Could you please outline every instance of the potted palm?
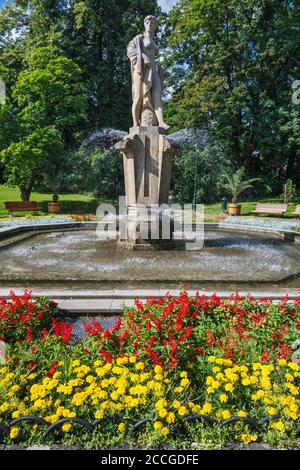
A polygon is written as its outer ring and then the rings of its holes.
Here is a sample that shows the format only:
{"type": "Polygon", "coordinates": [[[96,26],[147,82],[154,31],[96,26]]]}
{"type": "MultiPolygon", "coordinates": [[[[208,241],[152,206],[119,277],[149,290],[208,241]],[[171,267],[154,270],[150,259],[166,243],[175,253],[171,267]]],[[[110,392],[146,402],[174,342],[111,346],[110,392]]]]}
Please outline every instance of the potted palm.
{"type": "Polygon", "coordinates": [[[223,187],[231,193],[232,197],[232,203],[228,205],[228,214],[233,215],[239,216],[241,212],[241,204],[238,203],[238,196],[248,189],[253,187],[253,183],[260,180],[260,178],[255,178],[244,180],[245,167],[242,167],[232,174],[224,173],[224,180],[223,187]]]}
{"type": "Polygon", "coordinates": [[[51,213],[57,213],[61,211],[61,205],[59,201],[58,203],[59,197],[57,194],[54,194],[52,198],[52,202],[48,202],[48,212],[51,213]]]}

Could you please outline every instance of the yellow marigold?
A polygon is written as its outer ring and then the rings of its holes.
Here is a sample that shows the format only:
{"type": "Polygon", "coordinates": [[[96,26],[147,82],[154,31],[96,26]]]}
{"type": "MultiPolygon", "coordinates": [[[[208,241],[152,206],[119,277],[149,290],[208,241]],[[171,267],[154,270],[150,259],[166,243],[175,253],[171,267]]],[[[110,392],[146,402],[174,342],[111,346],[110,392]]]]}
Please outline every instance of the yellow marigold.
{"type": "Polygon", "coordinates": [[[162,431],[160,431],[163,436],[167,436],[170,432],[169,428],[165,427],[164,427],[160,430],[162,431]]]}
{"type": "Polygon", "coordinates": [[[215,362],[216,361],[216,357],[214,356],[209,356],[208,358],[208,362],[215,362]]]}
{"type": "Polygon", "coordinates": [[[181,416],[183,416],[187,414],[188,413],[188,409],[184,406],[181,406],[178,410],[178,414],[181,416]]]}
{"type": "Polygon", "coordinates": [[[210,387],[207,388],[207,393],[209,394],[213,394],[215,390],[214,388],[210,386],[210,387]]]}
{"type": "Polygon", "coordinates": [[[71,430],[72,426],[72,424],[70,423],[64,423],[62,426],[62,430],[65,432],[69,432],[71,430]]]}
{"type": "Polygon", "coordinates": [[[284,359],[279,359],[278,364],[281,366],[283,366],[287,364],[287,361],[284,359]]]}
{"type": "Polygon", "coordinates": [[[126,429],[126,423],[122,422],[118,424],[118,431],[122,433],[124,433],[126,429]]]}
{"type": "Polygon", "coordinates": [[[283,432],[285,430],[285,426],[283,422],[280,420],[278,421],[273,423],[272,426],[275,429],[281,432],[283,432]]]}
{"type": "Polygon", "coordinates": [[[182,371],[180,374],[180,377],[183,378],[187,378],[187,374],[188,375],[186,371],[182,371]]]}
{"type": "Polygon", "coordinates": [[[137,364],[136,362],[135,368],[138,370],[143,370],[144,368],[144,363],[142,362],[138,362],[137,364]]]}
{"type": "Polygon", "coordinates": [[[220,367],[218,366],[214,366],[212,369],[213,373],[215,373],[215,374],[221,371],[220,367]]]}
{"type": "Polygon", "coordinates": [[[176,386],[174,390],[175,392],[176,393],[181,393],[183,391],[183,387],[179,386],[177,388],[176,386]]]}
{"type": "Polygon", "coordinates": [[[160,408],[158,413],[160,418],[165,418],[168,414],[167,410],[163,408],[160,408]]]}
{"type": "Polygon", "coordinates": [[[225,385],[225,390],[229,392],[232,392],[234,389],[233,385],[230,383],[229,383],[225,385]]]}
{"type": "Polygon", "coordinates": [[[14,426],[10,429],[10,437],[11,439],[15,439],[19,436],[20,430],[18,427],[14,426]]]}
{"type": "Polygon", "coordinates": [[[248,443],[253,442],[257,440],[257,436],[258,435],[254,434],[251,435],[246,433],[241,436],[241,440],[246,444],[250,444],[248,443]]]}
{"type": "Polygon", "coordinates": [[[177,400],[175,400],[174,402],[173,400],[172,406],[173,408],[178,409],[181,407],[181,403],[177,400]]]}
{"type": "Polygon", "coordinates": [[[77,359],[72,361],[72,366],[73,368],[76,367],[80,366],[80,361],[77,359]]]}
{"type": "Polygon", "coordinates": [[[300,369],[300,368],[299,364],[293,362],[289,362],[288,365],[288,367],[294,371],[299,371],[300,369]]]}
{"type": "Polygon", "coordinates": [[[276,408],[272,407],[267,407],[267,411],[269,415],[275,415],[277,412],[276,408]]]}
{"type": "Polygon", "coordinates": [[[230,414],[229,410],[223,410],[222,413],[222,418],[225,419],[229,419],[231,416],[231,412],[230,414]]]}
{"type": "Polygon", "coordinates": [[[129,363],[133,363],[132,364],[136,362],[136,357],[134,356],[130,356],[129,359],[129,363]]]}
{"type": "Polygon", "coordinates": [[[251,384],[252,383],[250,378],[248,377],[244,378],[243,377],[242,384],[242,385],[247,386],[251,384]]]}
{"type": "Polygon", "coordinates": [[[288,373],[286,373],[285,376],[286,381],[291,382],[295,381],[294,380],[294,376],[292,374],[288,373]]]}
{"type": "Polygon", "coordinates": [[[222,402],[226,403],[228,400],[228,396],[225,394],[221,394],[219,398],[221,402],[222,402]]]}
{"type": "Polygon", "coordinates": [[[190,383],[189,379],[185,378],[183,378],[180,383],[182,387],[185,387],[189,385],[190,383]]]}
{"type": "Polygon", "coordinates": [[[247,414],[244,410],[240,410],[237,414],[238,417],[246,417],[247,415],[247,414]]]}
{"type": "Polygon", "coordinates": [[[212,410],[212,406],[210,402],[209,404],[208,402],[204,404],[202,409],[202,413],[205,414],[210,414],[212,410]]]}
{"type": "Polygon", "coordinates": [[[154,426],[153,424],[155,430],[161,429],[163,426],[162,422],[160,421],[155,421],[154,424],[154,426]]]}
{"type": "Polygon", "coordinates": [[[155,375],[156,374],[162,374],[163,370],[161,366],[160,365],[156,365],[154,368],[155,375]]]}
{"type": "Polygon", "coordinates": [[[175,414],[173,412],[169,412],[166,417],[166,419],[167,423],[171,424],[175,422],[175,414]]]}
{"type": "Polygon", "coordinates": [[[98,419],[102,419],[104,416],[105,412],[102,410],[97,410],[95,414],[95,418],[98,419]]]}

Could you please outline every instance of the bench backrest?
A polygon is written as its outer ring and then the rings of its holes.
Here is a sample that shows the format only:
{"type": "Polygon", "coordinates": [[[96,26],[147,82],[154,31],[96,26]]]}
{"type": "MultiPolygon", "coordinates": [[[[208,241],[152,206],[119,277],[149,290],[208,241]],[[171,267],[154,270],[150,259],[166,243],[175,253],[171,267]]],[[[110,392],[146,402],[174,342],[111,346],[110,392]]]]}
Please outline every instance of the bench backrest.
{"type": "Polygon", "coordinates": [[[22,211],[29,210],[27,211],[33,210],[37,210],[38,208],[38,203],[34,201],[6,201],[5,204],[6,209],[10,211],[22,211]]]}
{"type": "Polygon", "coordinates": [[[263,203],[258,203],[256,206],[256,210],[258,210],[275,211],[282,212],[287,211],[288,205],[289,204],[281,204],[263,203]]]}

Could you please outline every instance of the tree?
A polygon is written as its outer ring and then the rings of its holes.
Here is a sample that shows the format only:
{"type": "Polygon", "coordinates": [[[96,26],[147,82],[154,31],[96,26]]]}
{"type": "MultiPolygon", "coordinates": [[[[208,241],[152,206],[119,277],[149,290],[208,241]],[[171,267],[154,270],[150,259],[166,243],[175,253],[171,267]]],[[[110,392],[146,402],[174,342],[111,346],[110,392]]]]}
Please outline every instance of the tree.
{"type": "Polygon", "coordinates": [[[223,188],[227,190],[232,196],[232,203],[237,205],[238,196],[247,190],[253,187],[253,183],[260,180],[260,178],[244,179],[245,172],[245,168],[242,167],[232,174],[230,173],[224,173],[223,177],[224,181],[223,184],[223,188]]]}
{"type": "Polygon", "coordinates": [[[8,125],[8,118],[14,116],[13,123],[14,130],[10,138],[10,142],[6,142],[6,147],[0,154],[5,167],[4,173],[10,184],[15,184],[20,186],[23,201],[28,199],[36,181],[53,177],[54,169],[58,170],[63,150],[67,145],[71,145],[74,139],[73,135],[79,124],[85,122],[87,110],[87,100],[85,87],[81,80],[81,72],[78,66],[71,60],[55,53],[49,48],[41,48],[32,51],[27,60],[26,68],[19,74],[17,82],[12,92],[12,101],[2,116],[4,126],[8,125]]]}
{"type": "Polygon", "coordinates": [[[177,7],[172,11],[167,27],[168,49],[167,63],[174,71],[169,83],[174,89],[173,96],[168,108],[168,115],[176,128],[194,126],[208,125],[213,133],[229,146],[234,166],[244,166],[249,174],[263,174],[268,176],[275,190],[281,188],[282,180],[292,176],[296,179],[300,172],[299,154],[297,154],[300,142],[299,124],[300,120],[300,107],[292,103],[292,82],[300,76],[300,1],[278,0],[180,0],[177,7]]]}

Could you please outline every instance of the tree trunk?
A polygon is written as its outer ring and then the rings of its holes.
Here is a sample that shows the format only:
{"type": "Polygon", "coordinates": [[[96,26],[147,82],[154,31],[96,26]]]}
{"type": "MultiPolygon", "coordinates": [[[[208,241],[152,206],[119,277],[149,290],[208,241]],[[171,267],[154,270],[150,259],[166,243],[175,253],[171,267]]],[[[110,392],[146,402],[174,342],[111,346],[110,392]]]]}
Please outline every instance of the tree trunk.
{"type": "Polygon", "coordinates": [[[30,188],[20,187],[20,194],[22,201],[29,201],[30,199],[30,197],[32,189],[30,188]]]}

